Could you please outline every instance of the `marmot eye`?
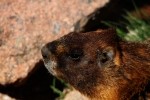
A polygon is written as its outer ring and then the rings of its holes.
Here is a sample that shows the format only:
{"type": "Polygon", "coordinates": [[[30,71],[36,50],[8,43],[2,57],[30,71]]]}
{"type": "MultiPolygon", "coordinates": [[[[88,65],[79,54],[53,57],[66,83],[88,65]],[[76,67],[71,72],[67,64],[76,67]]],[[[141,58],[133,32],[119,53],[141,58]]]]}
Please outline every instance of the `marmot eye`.
{"type": "Polygon", "coordinates": [[[70,58],[74,60],[79,60],[80,58],[83,54],[84,53],[80,50],[76,49],[77,50],[72,50],[69,55],[70,58]]]}
{"type": "Polygon", "coordinates": [[[108,58],[106,53],[102,53],[101,57],[101,61],[100,59],[101,63],[106,63],[104,62],[108,61],[109,58],[108,58]]]}

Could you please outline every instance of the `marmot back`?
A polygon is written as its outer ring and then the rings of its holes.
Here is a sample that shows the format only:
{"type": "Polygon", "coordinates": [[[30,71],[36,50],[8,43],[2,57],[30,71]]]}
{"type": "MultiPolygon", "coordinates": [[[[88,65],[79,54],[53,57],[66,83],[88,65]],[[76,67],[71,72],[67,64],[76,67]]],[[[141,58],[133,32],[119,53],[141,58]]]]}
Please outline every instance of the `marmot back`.
{"type": "Polygon", "coordinates": [[[45,65],[51,74],[52,74],[58,78],[60,78],[71,84],[72,86],[83,94],[91,99],[96,100],[145,100],[146,96],[149,91],[148,85],[150,80],[150,45],[147,43],[137,43],[124,41],[118,38],[115,31],[111,29],[107,30],[102,30],[84,33],[70,33],[64,36],[59,39],[49,43],[45,45],[42,49],[42,53],[44,60],[45,65]]]}

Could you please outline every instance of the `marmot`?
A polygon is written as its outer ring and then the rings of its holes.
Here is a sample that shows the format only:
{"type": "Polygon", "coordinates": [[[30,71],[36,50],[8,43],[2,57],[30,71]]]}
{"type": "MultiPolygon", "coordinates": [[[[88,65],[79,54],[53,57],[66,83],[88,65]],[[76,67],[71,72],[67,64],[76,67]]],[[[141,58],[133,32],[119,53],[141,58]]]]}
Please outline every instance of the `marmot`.
{"type": "Polygon", "coordinates": [[[77,33],[73,32],[47,44],[42,48],[42,57],[43,55],[45,65],[51,74],[52,74],[58,78],[62,79],[69,83],[82,94],[93,100],[145,100],[147,95],[149,92],[150,70],[150,42],[145,43],[141,43],[129,42],[122,40],[116,35],[116,31],[112,29],[105,30],[100,30],[91,32],[81,33],[77,33]]]}

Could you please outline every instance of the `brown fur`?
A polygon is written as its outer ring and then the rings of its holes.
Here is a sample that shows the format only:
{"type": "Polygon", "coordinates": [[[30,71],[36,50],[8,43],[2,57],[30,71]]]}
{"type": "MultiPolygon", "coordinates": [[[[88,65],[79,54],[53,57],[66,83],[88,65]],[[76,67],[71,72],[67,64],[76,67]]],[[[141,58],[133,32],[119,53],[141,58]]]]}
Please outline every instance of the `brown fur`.
{"type": "Polygon", "coordinates": [[[59,78],[63,79],[72,85],[76,89],[88,97],[93,100],[143,100],[146,98],[146,94],[149,92],[148,87],[149,82],[150,78],[150,47],[148,43],[139,43],[127,42],[119,39],[114,30],[110,29],[111,30],[106,30],[98,31],[83,33],[71,33],[59,39],[45,45],[42,50],[42,54],[44,58],[44,62],[49,71],[55,76],[59,78]]]}

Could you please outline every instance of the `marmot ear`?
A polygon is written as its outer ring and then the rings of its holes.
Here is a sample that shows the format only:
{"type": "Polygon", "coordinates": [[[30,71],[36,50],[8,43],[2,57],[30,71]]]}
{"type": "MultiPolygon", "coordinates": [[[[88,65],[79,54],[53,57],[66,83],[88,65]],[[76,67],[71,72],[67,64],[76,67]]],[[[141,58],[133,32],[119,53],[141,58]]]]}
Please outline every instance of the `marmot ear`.
{"type": "Polygon", "coordinates": [[[100,39],[100,41],[103,41],[111,46],[115,45],[119,38],[115,29],[111,28],[110,29],[104,30],[97,30],[97,33],[99,33],[100,39]]]}
{"type": "Polygon", "coordinates": [[[112,47],[108,47],[103,50],[104,51],[97,50],[97,63],[99,67],[102,67],[111,66],[113,63],[115,55],[115,52],[113,48],[112,47]]]}
{"type": "Polygon", "coordinates": [[[100,34],[104,33],[106,35],[117,35],[116,32],[117,34],[116,29],[112,28],[108,28],[110,29],[104,29],[106,30],[100,29],[99,29],[95,32],[99,32],[100,34]]]}

